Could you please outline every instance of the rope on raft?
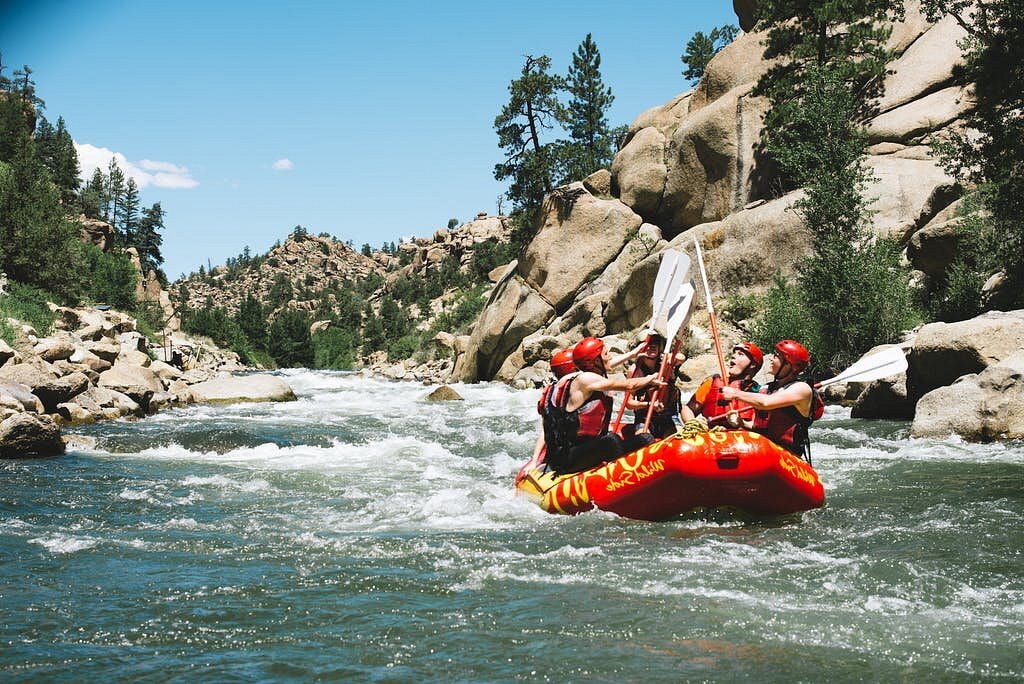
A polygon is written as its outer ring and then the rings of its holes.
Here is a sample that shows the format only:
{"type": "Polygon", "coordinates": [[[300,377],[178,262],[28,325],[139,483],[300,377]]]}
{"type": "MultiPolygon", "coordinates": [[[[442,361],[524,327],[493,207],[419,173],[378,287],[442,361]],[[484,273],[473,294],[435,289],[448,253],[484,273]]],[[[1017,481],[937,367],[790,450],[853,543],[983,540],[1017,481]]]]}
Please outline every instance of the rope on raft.
{"type": "Polygon", "coordinates": [[[675,436],[684,439],[690,438],[711,432],[723,432],[727,430],[722,426],[716,426],[710,429],[704,421],[695,418],[685,422],[685,423],[678,427],[675,436]]]}

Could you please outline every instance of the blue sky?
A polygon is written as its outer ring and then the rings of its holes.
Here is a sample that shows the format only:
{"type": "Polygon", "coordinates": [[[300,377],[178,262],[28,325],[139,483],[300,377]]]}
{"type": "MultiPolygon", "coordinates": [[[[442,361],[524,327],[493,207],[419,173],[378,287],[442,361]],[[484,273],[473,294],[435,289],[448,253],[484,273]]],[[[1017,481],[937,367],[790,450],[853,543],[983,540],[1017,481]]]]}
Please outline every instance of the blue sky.
{"type": "Polygon", "coordinates": [[[465,221],[480,211],[494,213],[504,186],[493,179],[493,166],[502,158],[492,126],[526,54],[549,54],[556,72],[565,73],[573,51],[589,31],[602,53],[602,75],[616,97],[609,116],[613,124],[629,123],[643,111],[687,89],[679,57],[693,32],[736,21],[731,2],[655,1],[563,3],[409,2],[257,2],[0,0],[0,48],[7,75],[24,64],[30,65],[49,120],[64,116],[85,165],[115,154],[141,184],[143,205],[160,201],[167,215],[164,241],[165,271],[172,278],[239,254],[246,245],[261,253],[297,226],[376,246],[409,235],[428,235],[454,217],[465,221]]]}

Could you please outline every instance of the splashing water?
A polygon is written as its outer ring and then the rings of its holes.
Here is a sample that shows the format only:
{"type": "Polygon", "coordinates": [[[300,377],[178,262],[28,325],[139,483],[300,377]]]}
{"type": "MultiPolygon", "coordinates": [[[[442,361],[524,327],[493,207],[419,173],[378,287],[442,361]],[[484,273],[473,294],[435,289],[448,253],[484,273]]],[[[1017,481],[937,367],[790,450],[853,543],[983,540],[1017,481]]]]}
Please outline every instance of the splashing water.
{"type": "Polygon", "coordinates": [[[0,605],[3,625],[0,671],[6,681],[119,678],[460,680],[565,679],[735,680],[1021,680],[1024,625],[1024,445],[907,439],[907,424],[850,420],[848,411],[832,408],[813,431],[816,467],[827,487],[827,507],[801,515],[761,520],[715,511],[664,523],[630,522],[598,511],[574,518],[548,515],[512,493],[512,477],[531,450],[537,432],[536,394],[490,384],[455,386],[466,402],[427,403],[428,388],[324,372],[283,372],[300,397],[296,403],[177,409],[138,422],[118,421],[78,429],[98,444],[53,460],[0,462],[0,605]]]}

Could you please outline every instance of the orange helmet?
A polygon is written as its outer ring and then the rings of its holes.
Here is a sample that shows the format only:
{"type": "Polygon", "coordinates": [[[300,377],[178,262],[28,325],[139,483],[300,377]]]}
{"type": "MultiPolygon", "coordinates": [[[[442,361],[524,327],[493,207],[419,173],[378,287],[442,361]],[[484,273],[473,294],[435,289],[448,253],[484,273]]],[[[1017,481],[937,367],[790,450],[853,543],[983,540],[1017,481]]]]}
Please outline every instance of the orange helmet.
{"type": "Polygon", "coordinates": [[[592,336],[584,338],[574,346],[572,353],[572,358],[575,365],[581,370],[585,371],[600,372],[604,369],[597,366],[597,361],[600,360],[604,349],[604,344],[602,340],[592,336]]]}
{"type": "Polygon", "coordinates": [[[733,348],[733,351],[740,350],[752,361],[746,372],[747,374],[752,376],[758,372],[763,364],[763,352],[754,342],[745,341],[736,344],[733,348]]]}
{"type": "Polygon", "coordinates": [[[556,352],[552,355],[550,363],[551,369],[556,378],[560,378],[576,369],[573,360],[573,349],[563,349],[556,352]]]}
{"type": "Polygon", "coordinates": [[[798,372],[806,368],[810,361],[809,353],[805,347],[796,341],[790,340],[781,340],[775,346],[775,351],[798,372]]]}

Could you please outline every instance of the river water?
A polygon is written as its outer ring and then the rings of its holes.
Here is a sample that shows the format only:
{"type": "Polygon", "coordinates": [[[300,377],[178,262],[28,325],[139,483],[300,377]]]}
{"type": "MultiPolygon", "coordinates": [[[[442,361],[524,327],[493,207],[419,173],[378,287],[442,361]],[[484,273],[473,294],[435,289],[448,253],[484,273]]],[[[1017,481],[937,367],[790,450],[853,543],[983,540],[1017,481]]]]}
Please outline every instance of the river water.
{"type": "Polygon", "coordinates": [[[573,518],[549,515],[512,492],[512,479],[536,436],[535,392],[516,392],[495,383],[456,387],[467,401],[436,404],[423,401],[430,388],[325,372],[285,371],[300,400],[289,404],[191,407],[136,421],[116,421],[77,429],[97,442],[53,460],[0,462],[0,681],[202,680],[715,681],[1021,681],[1024,676],[1024,445],[907,439],[907,424],[851,420],[847,411],[832,408],[814,430],[815,465],[826,485],[826,508],[786,518],[755,519],[717,511],[660,523],[630,521],[597,511],[573,518]]]}

